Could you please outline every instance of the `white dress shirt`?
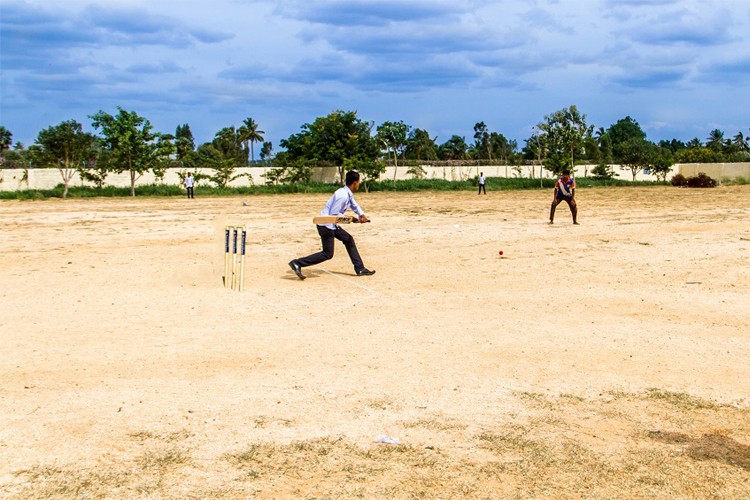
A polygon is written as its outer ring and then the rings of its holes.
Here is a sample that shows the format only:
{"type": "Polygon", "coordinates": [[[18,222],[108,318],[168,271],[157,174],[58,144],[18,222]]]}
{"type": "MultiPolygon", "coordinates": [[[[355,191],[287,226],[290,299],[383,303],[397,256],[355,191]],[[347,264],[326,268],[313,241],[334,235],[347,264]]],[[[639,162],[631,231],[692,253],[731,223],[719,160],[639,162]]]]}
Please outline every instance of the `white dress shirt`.
{"type": "MultiPolygon", "coordinates": [[[[348,209],[352,209],[359,217],[365,214],[354,199],[353,193],[348,186],[343,186],[335,191],[322,210],[320,215],[325,216],[333,215],[334,216],[343,216],[348,209]]],[[[336,229],[336,224],[318,224],[323,225],[331,229],[336,229]]]]}

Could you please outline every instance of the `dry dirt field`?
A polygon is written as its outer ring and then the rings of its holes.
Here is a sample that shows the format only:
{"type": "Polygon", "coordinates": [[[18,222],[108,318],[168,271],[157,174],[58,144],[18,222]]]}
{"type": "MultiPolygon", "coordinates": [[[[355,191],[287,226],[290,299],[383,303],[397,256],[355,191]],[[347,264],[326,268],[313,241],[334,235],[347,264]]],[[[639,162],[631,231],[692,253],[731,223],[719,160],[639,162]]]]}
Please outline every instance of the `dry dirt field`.
{"type": "Polygon", "coordinates": [[[333,260],[306,270],[309,279],[300,282],[286,265],[289,260],[318,250],[319,240],[311,220],[327,200],[327,194],[216,198],[176,199],[109,199],[0,202],[0,496],[7,498],[440,498],[617,497],[748,498],[750,494],[750,186],[724,186],[704,191],[666,187],[579,189],[580,226],[572,226],[566,204],[559,207],[555,226],[545,224],[551,192],[359,193],[356,198],[374,222],[349,227],[373,276],[356,277],[340,242],[333,260]],[[244,292],[222,288],[224,224],[247,224],[249,232],[244,292]]]}

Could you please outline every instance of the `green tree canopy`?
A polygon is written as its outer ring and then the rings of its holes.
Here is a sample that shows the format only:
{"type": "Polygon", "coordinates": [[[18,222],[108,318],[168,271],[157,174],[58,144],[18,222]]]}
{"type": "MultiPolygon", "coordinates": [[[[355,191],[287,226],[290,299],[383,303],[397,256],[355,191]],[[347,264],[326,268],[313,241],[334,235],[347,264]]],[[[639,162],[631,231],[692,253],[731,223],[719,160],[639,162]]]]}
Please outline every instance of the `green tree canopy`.
{"type": "Polygon", "coordinates": [[[288,138],[280,141],[280,145],[286,149],[291,161],[302,159],[312,160],[319,165],[331,165],[337,168],[341,183],[343,183],[344,161],[353,159],[374,161],[380,156],[380,149],[376,140],[371,135],[372,124],[360,120],[355,112],[335,111],[324,117],[319,117],[311,124],[304,124],[300,133],[294,134],[288,138]]]}
{"type": "Polygon", "coordinates": [[[36,162],[42,165],[57,168],[62,176],[64,188],[62,197],[66,198],[70,182],[76,172],[80,172],[86,165],[86,163],[96,156],[97,138],[92,134],[83,132],[81,124],[74,120],[69,120],[40,131],[35,142],[33,152],[36,162]]]}
{"type": "Polygon", "coordinates": [[[622,164],[626,164],[627,160],[632,158],[633,149],[634,145],[646,141],[646,134],[637,122],[628,115],[624,119],[619,120],[608,128],[606,134],[612,148],[613,161],[622,164]]]}
{"type": "Polygon", "coordinates": [[[0,126],[0,153],[10,148],[12,144],[12,133],[4,126],[0,126]]]}
{"type": "Polygon", "coordinates": [[[384,148],[392,155],[394,170],[394,181],[396,177],[398,164],[398,157],[404,154],[407,143],[408,135],[411,127],[407,125],[402,121],[396,122],[387,121],[378,126],[376,136],[384,148]]]}
{"type": "Polygon", "coordinates": [[[190,157],[195,149],[195,143],[193,135],[188,124],[178,125],[175,134],[175,141],[177,160],[184,163],[189,163],[190,157]]]}
{"type": "Polygon", "coordinates": [[[487,159],[491,160],[493,156],[492,153],[492,145],[490,141],[490,133],[484,121],[474,124],[474,137],[475,141],[473,147],[474,158],[479,159],[487,159]]]}
{"type": "Polygon", "coordinates": [[[662,181],[665,181],[674,164],[674,158],[673,154],[669,148],[657,147],[652,151],[651,165],[650,167],[655,175],[662,181]]]}
{"type": "Polygon", "coordinates": [[[568,108],[564,108],[549,115],[545,116],[545,121],[536,126],[545,137],[546,155],[545,168],[557,174],[567,167],[574,168],[576,157],[582,157],[585,138],[592,132],[593,126],[586,125],[586,115],[580,113],[574,104],[568,108]]]}
{"type": "Polygon", "coordinates": [[[430,137],[429,133],[425,130],[417,128],[411,131],[408,136],[404,155],[407,159],[416,160],[437,160],[438,156],[437,151],[438,148],[434,139],[430,137]]]}
{"type": "Polygon", "coordinates": [[[642,138],[633,137],[618,145],[618,154],[621,164],[625,167],[631,170],[633,181],[635,181],[637,173],[650,166],[653,162],[655,154],[656,146],[642,138]]]}
{"type": "Polygon", "coordinates": [[[158,162],[161,150],[156,142],[160,135],[153,132],[153,127],[147,119],[139,116],[135,111],[128,112],[118,106],[118,113],[115,117],[101,110],[91,117],[93,126],[101,131],[103,135],[102,145],[108,150],[112,169],[116,172],[129,172],[130,178],[131,196],[135,196],[135,182],[158,162]]]}
{"type": "Polygon", "coordinates": [[[454,135],[447,141],[439,146],[438,153],[439,159],[444,160],[461,160],[466,158],[467,146],[464,137],[454,135]]]}
{"type": "Polygon", "coordinates": [[[239,128],[238,132],[240,141],[244,143],[247,150],[247,142],[250,142],[250,147],[251,159],[254,163],[254,142],[264,142],[263,134],[266,132],[258,129],[259,125],[254,119],[248,117],[243,121],[243,125],[239,128]]]}
{"type": "Polygon", "coordinates": [[[725,145],[724,134],[720,129],[715,129],[710,132],[709,136],[706,141],[705,147],[713,151],[717,152],[721,152],[725,145]]]}

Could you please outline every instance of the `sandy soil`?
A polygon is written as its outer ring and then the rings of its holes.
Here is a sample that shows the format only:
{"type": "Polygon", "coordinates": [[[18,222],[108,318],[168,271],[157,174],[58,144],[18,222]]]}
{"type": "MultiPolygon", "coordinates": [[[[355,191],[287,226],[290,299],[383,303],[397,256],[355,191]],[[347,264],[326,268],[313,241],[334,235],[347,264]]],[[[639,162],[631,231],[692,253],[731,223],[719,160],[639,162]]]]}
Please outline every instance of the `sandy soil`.
{"type": "MultiPolygon", "coordinates": [[[[444,454],[482,461],[487,451],[470,438],[488,430],[529,423],[529,397],[603,402],[618,394],[642,394],[650,390],[685,395],[744,412],[750,405],[750,186],[730,186],[705,191],[670,188],[580,189],[580,226],[572,226],[566,204],[559,206],[555,226],[546,225],[550,192],[432,193],[358,193],[357,199],[374,222],[349,228],[373,277],[356,277],[340,243],[333,260],[305,271],[309,279],[300,282],[286,265],[289,260],[318,250],[320,241],[310,220],[326,201],[326,195],[301,195],[184,199],[105,199],[0,203],[0,491],[11,496],[43,491],[28,470],[80,470],[136,462],[151,436],[170,436],[189,450],[190,462],[160,490],[121,485],[108,491],[114,495],[177,496],[200,487],[215,492],[236,478],[224,457],[255,443],[285,444],[322,438],[340,440],[368,450],[380,434],[398,438],[402,444],[440,449],[444,454]],[[249,231],[244,292],[222,288],[224,224],[247,224],[249,231]],[[436,420],[456,424],[450,429],[408,424],[436,420]]],[[[579,426],[569,432],[550,434],[549,440],[571,439],[598,452],[616,454],[630,434],[605,418],[589,418],[571,406],[562,412],[579,426]]],[[[281,496],[310,491],[277,489],[280,484],[230,491],[281,496]]],[[[750,431],[726,425],[735,444],[750,450],[750,431]]],[[[640,421],[647,429],[667,426],[644,415],[640,421]]],[[[740,485],[750,477],[750,466],[738,468],[740,485]]]]}

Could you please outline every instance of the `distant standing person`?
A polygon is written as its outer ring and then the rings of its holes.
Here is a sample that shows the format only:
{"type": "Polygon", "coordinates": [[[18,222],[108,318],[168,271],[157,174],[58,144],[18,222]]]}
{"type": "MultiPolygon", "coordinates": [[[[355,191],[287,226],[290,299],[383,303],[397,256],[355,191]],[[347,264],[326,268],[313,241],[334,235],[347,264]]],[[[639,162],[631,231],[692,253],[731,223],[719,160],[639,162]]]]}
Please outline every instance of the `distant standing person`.
{"type": "Polygon", "coordinates": [[[187,192],[187,197],[190,199],[194,198],[194,178],[191,173],[188,173],[184,181],[184,184],[186,188],[187,192]]]}
{"type": "Polygon", "coordinates": [[[553,198],[550,210],[549,224],[553,224],[555,212],[557,205],[564,201],[569,205],[573,220],[573,224],[577,225],[577,207],[575,199],[575,181],[573,177],[571,177],[569,170],[563,170],[562,175],[556,182],[553,194],[553,198]]]}
{"type": "MultiPolygon", "coordinates": [[[[357,276],[369,276],[374,274],[375,270],[368,270],[364,265],[360,256],[353,237],[338,225],[334,224],[318,224],[316,227],[321,239],[322,247],[321,251],[308,256],[290,261],[289,265],[296,275],[302,280],[306,278],[300,270],[304,267],[315,265],[332,258],[334,254],[334,239],[342,241],[347,251],[357,276]]],[[[368,222],[367,218],[363,211],[354,199],[353,193],[358,190],[360,182],[360,176],[357,171],[347,171],[345,179],[346,185],[336,190],[321,212],[321,216],[343,216],[349,208],[356,213],[361,223],[368,222]]]]}
{"type": "Polygon", "coordinates": [[[479,190],[478,194],[481,195],[483,191],[486,196],[486,190],[485,186],[486,182],[486,178],[481,171],[479,178],[479,190]]]}

